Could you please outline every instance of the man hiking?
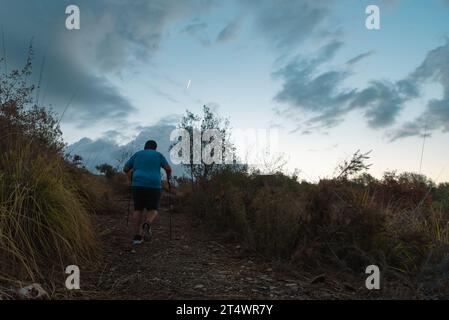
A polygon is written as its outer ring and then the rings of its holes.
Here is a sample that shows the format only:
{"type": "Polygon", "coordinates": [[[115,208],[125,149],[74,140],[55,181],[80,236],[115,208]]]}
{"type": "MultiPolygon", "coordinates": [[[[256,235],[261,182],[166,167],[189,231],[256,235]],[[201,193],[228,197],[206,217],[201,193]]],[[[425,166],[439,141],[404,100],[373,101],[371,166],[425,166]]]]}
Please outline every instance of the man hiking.
{"type": "Polygon", "coordinates": [[[172,170],[165,157],[160,152],[156,151],[158,145],[153,139],[145,143],[145,149],[134,154],[127,162],[124,167],[124,172],[131,175],[131,184],[134,203],[134,211],[131,219],[132,223],[132,230],[134,234],[133,243],[135,245],[142,244],[143,240],[150,241],[152,234],[151,230],[152,224],[158,215],[161,195],[161,167],[166,171],[168,181],[170,179],[172,170]],[[144,217],[145,208],[147,211],[144,217]]]}

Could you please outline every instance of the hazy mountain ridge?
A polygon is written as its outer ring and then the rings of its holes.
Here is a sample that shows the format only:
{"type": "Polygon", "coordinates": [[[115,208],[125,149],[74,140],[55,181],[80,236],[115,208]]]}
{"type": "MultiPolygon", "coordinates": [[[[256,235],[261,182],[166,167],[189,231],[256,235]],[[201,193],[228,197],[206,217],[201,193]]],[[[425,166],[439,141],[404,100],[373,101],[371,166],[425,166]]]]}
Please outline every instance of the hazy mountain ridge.
{"type": "Polygon", "coordinates": [[[120,170],[128,159],[136,152],[143,149],[145,142],[151,139],[156,140],[158,144],[158,150],[167,158],[174,170],[174,175],[179,176],[183,175],[184,169],[179,165],[174,165],[170,160],[169,149],[170,143],[170,132],[176,128],[173,124],[158,123],[151,126],[142,128],[139,134],[132,140],[126,144],[122,145],[112,138],[105,136],[94,140],[86,137],[66,147],[66,153],[72,157],[77,154],[83,158],[82,164],[90,171],[94,173],[98,173],[95,167],[100,164],[107,163],[115,167],[120,170]]]}

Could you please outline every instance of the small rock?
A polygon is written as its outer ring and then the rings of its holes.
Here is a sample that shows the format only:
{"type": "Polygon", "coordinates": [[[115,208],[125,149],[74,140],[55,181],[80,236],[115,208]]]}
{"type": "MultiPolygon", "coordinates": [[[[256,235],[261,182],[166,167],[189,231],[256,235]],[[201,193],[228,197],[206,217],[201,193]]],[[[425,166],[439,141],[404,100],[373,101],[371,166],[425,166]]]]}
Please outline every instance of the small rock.
{"type": "Polygon", "coordinates": [[[47,292],[43,289],[41,285],[37,283],[34,283],[30,285],[17,290],[17,293],[21,299],[25,299],[36,300],[45,299],[49,297],[47,292]]]}
{"type": "Polygon", "coordinates": [[[310,281],[310,284],[322,283],[325,282],[326,278],[324,274],[323,274],[321,275],[320,275],[316,277],[310,281]]]}
{"type": "Polygon", "coordinates": [[[200,284],[197,285],[193,288],[196,289],[200,289],[204,288],[204,285],[200,284]]]}

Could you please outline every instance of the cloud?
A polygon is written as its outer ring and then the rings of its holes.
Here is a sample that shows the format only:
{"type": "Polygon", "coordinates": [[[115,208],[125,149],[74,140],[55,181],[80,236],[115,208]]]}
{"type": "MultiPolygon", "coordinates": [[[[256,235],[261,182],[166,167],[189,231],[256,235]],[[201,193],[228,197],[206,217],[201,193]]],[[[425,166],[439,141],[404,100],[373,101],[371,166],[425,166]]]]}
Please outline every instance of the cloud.
{"type": "Polygon", "coordinates": [[[194,34],[195,34],[204,30],[207,29],[208,25],[206,23],[202,22],[200,23],[195,23],[191,24],[184,28],[181,32],[185,33],[194,34]]]}
{"type": "Polygon", "coordinates": [[[45,69],[45,74],[49,81],[49,89],[47,101],[51,102],[54,109],[60,113],[67,104],[71,97],[75,94],[74,98],[65,115],[63,120],[67,122],[74,122],[80,125],[85,126],[105,121],[113,121],[124,118],[131,112],[135,110],[130,101],[120,93],[119,89],[112,84],[105,76],[101,76],[91,73],[80,66],[68,63],[57,56],[51,59],[52,63],[45,69]]]}
{"type": "MultiPolygon", "coordinates": [[[[250,8],[260,35],[270,42],[280,55],[276,63],[279,67],[272,73],[273,77],[281,81],[281,89],[274,97],[274,101],[283,104],[276,112],[296,122],[296,131],[307,133],[336,126],[343,121],[345,116],[351,112],[358,111],[364,115],[368,126],[374,129],[390,128],[397,124],[400,114],[410,101],[421,96],[420,90],[422,82],[430,79],[441,84],[444,88],[444,98],[440,100],[432,100],[428,102],[427,110],[412,123],[406,123],[402,129],[388,133],[391,138],[422,134],[425,122],[431,122],[429,129],[440,128],[446,132],[449,128],[447,112],[448,92],[447,79],[442,79],[445,70],[449,70],[446,52],[431,52],[423,65],[405,78],[394,81],[382,79],[374,79],[364,88],[348,88],[343,85],[351,75],[351,67],[374,54],[373,49],[350,58],[340,69],[330,69],[325,65],[332,60],[335,54],[344,45],[340,40],[342,36],[340,27],[323,28],[330,13],[329,2],[325,8],[320,2],[306,0],[262,1],[244,0],[243,4],[250,8]],[[330,43],[323,47],[316,58],[306,58],[299,55],[291,57],[292,53],[306,40],[312,38],[324,40],[329,39],[330,43]],[[304,119],[304,112],[309,117],[304,119]],[[303,116],[298,116],[299,111],[303,116]]],[[[383,1],[387,4],[394,4],[398,1],[383,1]]]]}
{"type": "Polygon", "coordinates": [[[158,96],[162,97],[171,102],[174,103],[178,104],[180,102],[170,94],[161,90],[154,86],[150,85],[149,87],[150,87],[154,94],[158,95],[158,96]]]}
{"type": "Polygon", "coordinates": [[[373,80],[368,87],[358,92],[353,100],[350,104],[350,110],[357,108],[360,109],[366,109],[365,114],[368,124],[372,128],[380,128],[387,127],[394,124],[399,112],[403,109],[404,103],[415,96],[414,92],[409,90],[404,91],[402,88],[402,82],[396,83],[392,83],[388,81],[379,81],[373,80]]]}
{"type": "Polygon", "coordinates": [[[211,43],[206,31],[208,27],[207,23],[203,22],[195,22],[189,25],[180,31],[183,33],[188,34],[196,39],[202,44],[206,46],[210,45],[211,43]]]}
{"type": "Polygon", "coordinates": [[[431,99],[429,100],[423,113],[411,121],[404,124],[399,128],[389,133],[389,137],[393,140],[406,137],[415,136],[422,136],[426,130],[428,132],[439,130],[445,132],[449,132],[449,43],[447,39],[445,44],[429,52],[423,62],[409,77],[408,81],[415,84],[417,86],[426,83],[438,83],[443,89],[443,95],[441,99],[431,99]]]}
{"type": "MultiPolygon", "coordinates": [[[[85,32],[80,39],[83,44],[90,44],[95,53],[94,58],[102,67],[103,71],[115,71],[134,61],[141,62],[146,62],[156,54],[160,47],[160,43],[170,30],[170,26],[175,22],[189,16],[203,12],[209,8],[213,1],[208,0],[193,0],[189,1],[181,0],[138,0],[134,1],[104,0],[91,1],[83,0],[79,8],[85,7],[87,12],[83,12],[85,32]]],[[[208,25],[197,23],[187,27],[185,31],[191,34],[203,29],[208,25]]]]}
{"type": "Polygon", "coordinates": [[[346,62],[347,65],[351,66],[359,62],[365,58],[366,58],[374,54],[376,52],[373,50],[366,52],[358,55],[355,57],[351,59],[346,62]]]}
{"type": "Polygon", "coordinates": [[[103,139],[116,143],[120,144],[121,141],[128,141],[130,140],[129,136],[123,133],[122,131],[118,130],[109,130],[105,132],[104,131],[102,140],[103,139]]]}
{"type": "Polygon", "coordinates": [[[318,5],[318,1],[304,0],[284,0],[280,1],[274,0],[261,1],[255,0],[242,0],[242,2],[254,15],[256,27],[260,34],[267,39],[276,49],[285,50],[293,48],[299,45],[303,40],[311,35],[321,24],[329,14],[329,8],[318,5]]]}
{"type": "Polygon", "coordinates": [[[217,37],[216,42],[225,42],[234,39],[237,35],[241,28],[242,21],[241,18],[236,18],[238,19],[235,19],[223,28],[217,37]]]}
{"type": "MultiPolygon", "coordinates": [[[[392,141],[404,137],[422,135],[426,128],[430,131],[440,129],[445,132],[449,131],[449,65],[449,41],[444,45],[430,51],[423,62],[405,78],[395,81],[373,79],[365,88],[344,88],[343,83],[352,74],[346,69],[321,72],[323,65],[331,61],[335,54],[342,46],[342,42],[334,41],[326,45],[317,53],[315,58],[308,59],[298,56],[288,62],[272,75],[282,80],[282,88],[274,98],[276,102],[283,103],[286,107],[278,112],[291,118],[294,111],[300,111],[308,113],[310,117],[305,120],[300,120],[295,131],[301,130],[308,133],[314,130],[333,127],[341,122],[348,113],[359,110],[364,116],[368,126],[374,129],[390,128],[397,123],[398,117],[410,101],[422,96],[421,88],[424,83],[439,83],[443,88],[443,97],[439,99],[432,99],[428,101],[425,111],[413,121],[401,124],[398,129],[390,130],[387,134],[392,141]]],[[[370,54],[366,53],[347,61],[347,68],[370,54]]]]}
{"type": "Polygon", "coordinates": [[[34,36],[34,48],[36,53],[34,78],[37,79],[40,70],[35,67],[46,57],[40,94],[44,103],[50,104],[54,111],[61,114],[71,97],[77,93],[62,121],[88,126],[102,122],[116,123],[123,120],[135,110],[130,99],[123,94],[112,78],[124,70],[143,62],[147,63],[158,51],[161,42],[168,33],[172,23],[189,15],[208,9],[210,0],[154,0],[150,1],[138,0],[130,2],[115,0],[77,1],[81,15],[81,30],[69,31],[65,29],[65,7],[73,3],[67,0],[58,1],[46,0],[37,1],[16,0],[2,2],[0,17],[5,33],[8,69],[21,67],[25,61],[29,40],[34,36]]]}
{"type": "Polygon", "coordinates": [[[290,106],[289,110],[295,109],[318,115],[313,117],[307,121],[307,126],[312,126],[319,124],[326,127],[330,127],[336,125],[339,121],[338,116],[346,112],[346,103],[352,100],[356,94],[355,90],[342,89],[340,85],[350,74],[343,70],[333,70],[321,73],[318,72],[319,67],[323,64],[331,60],[344,43],[337,41],[333,41],[321,48],[314,59],[309,60],[299,56],[295,57],[282,68],[273,73],[274,77],[281,79],[282,83],[282,89],[274,98],[275,102],[284,103],[290,106]]]}

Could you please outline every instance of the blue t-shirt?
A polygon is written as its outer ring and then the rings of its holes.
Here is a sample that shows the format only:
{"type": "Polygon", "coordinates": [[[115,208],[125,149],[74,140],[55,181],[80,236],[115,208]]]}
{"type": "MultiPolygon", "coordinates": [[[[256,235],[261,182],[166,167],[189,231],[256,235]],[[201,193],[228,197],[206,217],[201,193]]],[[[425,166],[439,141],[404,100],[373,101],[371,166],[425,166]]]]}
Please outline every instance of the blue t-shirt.
{"type": "Polygon", "coordinates": [[[161,189],[161,167],[167,165],[168,163],[164,156],[160,152],[153,150],[147,149],[149,150],[143,150],[136,153],[127,161],[126,166],[131,169],[133,169],[132,182],[132,186],[140,187],[153,188],[161,189]]]}

